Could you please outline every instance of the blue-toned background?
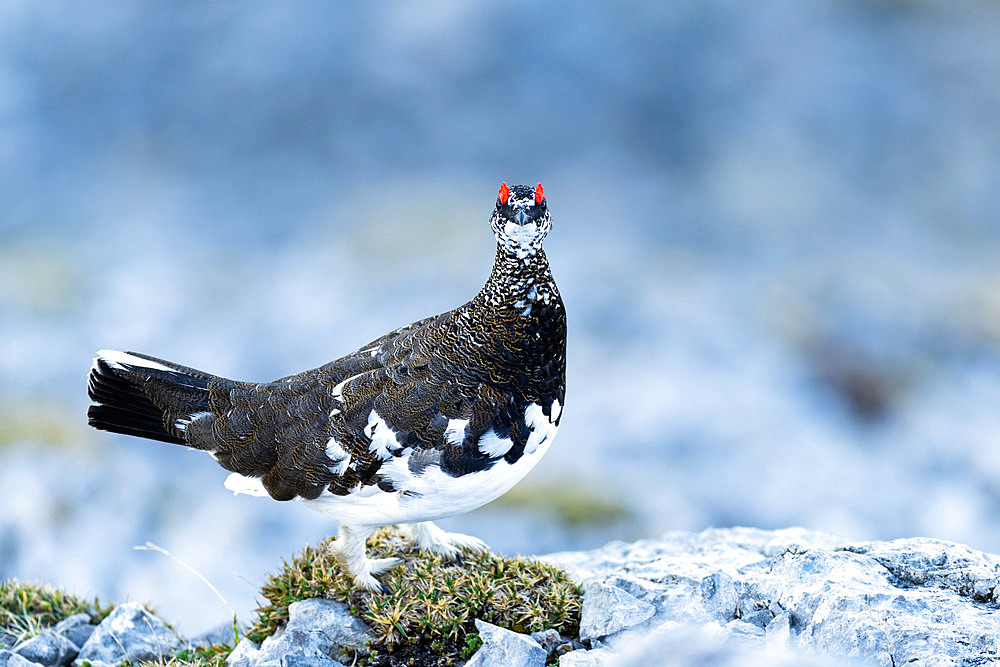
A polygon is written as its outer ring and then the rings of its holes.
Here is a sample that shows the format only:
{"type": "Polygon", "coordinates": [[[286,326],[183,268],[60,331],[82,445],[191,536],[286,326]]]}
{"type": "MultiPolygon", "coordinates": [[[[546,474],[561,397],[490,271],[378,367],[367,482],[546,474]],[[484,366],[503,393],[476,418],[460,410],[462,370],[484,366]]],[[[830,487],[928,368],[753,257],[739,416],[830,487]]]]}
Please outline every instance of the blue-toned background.
{"type": "Polygon", "coordinates": [[[625,2],[594,5],[520,2],[368,3],[349,9],[334,3],[14,2],[0,5],[0,576],[37,579],[106,598],[148,600],[189,633],[226,618],[226,610],[198,580],[162,555],[131,549],[151,539],[207,576],[246,618],[265,572],[335,527],[303,506],[230,495],[222,486],[226,473],[201,453],[87,429],[84,375],[97,348],[134,349],[240,379],[270,379],[324,363],[396,326],[459,304],[478,291],[493,262],[489,216],[499,183],[544,183],[555,222],[546,246],[570,316],[568,399],[563,428],[547,459],[506,499],[444,525],[478,535],[499,550],[541,553],[706,526],[805,526],[859,539],[930,535],[1000,552],[1000,9],[989,2],[625,2]]]}

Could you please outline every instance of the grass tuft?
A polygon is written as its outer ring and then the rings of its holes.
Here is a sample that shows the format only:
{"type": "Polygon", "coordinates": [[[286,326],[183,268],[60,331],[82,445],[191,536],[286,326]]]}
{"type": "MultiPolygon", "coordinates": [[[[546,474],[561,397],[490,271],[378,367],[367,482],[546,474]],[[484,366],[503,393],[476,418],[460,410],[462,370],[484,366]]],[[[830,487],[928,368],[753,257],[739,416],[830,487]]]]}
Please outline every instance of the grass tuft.
{"type": "Polygon", "coordinates": [[[212,645],[182,650],[171,658],[158,661],[142,663],[143,667],[225,667],[227,659],[234,647],[227,644],[212,645]]]}
{"type": "Polygon", "coordinates": [[[89,615],[92,623],[98,623],[110,613],[112,607],[101,605],[96,598],[92,600],[86,600],[45,585],[26,583],[22,583],[15,579],[0,582],[0,636],[7,635],[13,637],[15,643],[38,634],[41,630],[75,614],[84,613],[89,615]]]}
{"type": "Polygon", "coordinates": [[[268,602],[259,608],[257,621],[245,635],[259,644],[288,619],[288,606],[296,601],[320,596],[342,602],[371,628],[376,638],[369,656],[361,658],[369,665],[426,664],[449,665],[468,657],[479,646],[474,622],[476,618],[522,633],[554,628],[564,636],[578,635],[581,605],[580,592],[567,573],[558,567],[523,557],[508,558],[491,553],[463,554],[463,566],[444,562],[438,555],[412,550],[393,528],[381,528],[368,541],[370,556],[405,558],[405,564],[380,577],[390,590],[388,594],[359,591],[328,551],[330,538],[314,548],[308,546],[267,581],[261,592],[268,602]]]}

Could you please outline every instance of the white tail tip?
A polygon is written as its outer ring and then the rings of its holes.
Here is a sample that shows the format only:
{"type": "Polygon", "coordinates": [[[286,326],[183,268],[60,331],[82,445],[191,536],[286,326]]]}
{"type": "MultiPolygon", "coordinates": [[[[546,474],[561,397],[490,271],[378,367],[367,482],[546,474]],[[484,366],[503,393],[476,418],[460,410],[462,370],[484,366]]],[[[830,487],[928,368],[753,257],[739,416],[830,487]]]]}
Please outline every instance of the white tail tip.
{"type": "Polygon", "coordinates": [[[174,370],[162,364],[135,356],[126,352],[111,350],[98,350],[98,358],[102,359],[114,367],[125,370],[125,366],[139,367],[165,371],[174,371],[174,370]]]}

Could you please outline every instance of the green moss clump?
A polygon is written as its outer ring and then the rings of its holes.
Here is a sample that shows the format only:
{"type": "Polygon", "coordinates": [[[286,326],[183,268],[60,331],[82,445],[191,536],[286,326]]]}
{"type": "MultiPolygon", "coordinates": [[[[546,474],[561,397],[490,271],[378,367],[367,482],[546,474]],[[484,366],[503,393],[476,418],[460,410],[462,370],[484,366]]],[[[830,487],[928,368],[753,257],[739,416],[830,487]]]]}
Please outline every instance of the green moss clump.
{"type": "Polygon", "coordinates": [[[282,571],[270,577],[261,592],[268,601],[258,611],[258,620],[245,635],[259,644],[288,619],[288,606],[298,600],[323,597],[343,602],[372,629],[375,637],[372,654],[367,657],[367,664],[394,665],[416,660],[414,664],[452,664],[470,655],[470,648],[476,646],[474,618],[524,633],[553,628],[565,636],[575,636],[579,629],[581,592],[563,569],[523,557],[509,558],[490,553],[463,554],[464,564],[445,563],[439,556],[411,549],[393,528],[382,528],[369,539],[369,552],[379,557],[403,557],[406,562],[380,578],[391,590],[387,594],[359,591],[328,551],[329,539],[314,548],[307,546],[291,563],[285,562],[282,571]]]}
{"type": "Polygon", "coordinates": [[[47,585],[21,583],[14,578],[0,583],[0,630],[15,637],[19,641],[36,634],[41,630],[75,614],[84,613],[89,615],[92,623],[98,623],[110,613],[112,607],[101,605],[96,598],[88,600],[57,590],[47,585]]]}

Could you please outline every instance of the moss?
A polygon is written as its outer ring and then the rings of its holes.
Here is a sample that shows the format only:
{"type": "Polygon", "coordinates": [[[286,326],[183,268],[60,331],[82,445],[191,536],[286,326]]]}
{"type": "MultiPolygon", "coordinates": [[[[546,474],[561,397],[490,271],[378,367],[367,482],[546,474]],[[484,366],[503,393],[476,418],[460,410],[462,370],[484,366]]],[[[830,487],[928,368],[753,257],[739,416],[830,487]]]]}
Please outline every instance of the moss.
{"type": "Polygon", "coordinates": [[[403,557],[406,563],[381,577],[390,590],[387,594],[359,591],[328,552],[329,539],[314,548],[309,546],[268,580],[261,591],[268,602],[259,609],[257,622],[245,634],[255,642],[261,642],[287,620],[290,603],[319,596],[342,601],[374,631],[373,651],[364,661],[371,665],[420,664],[452,664],[466,656],[477,640],[474,619],[478,618],[523,633],[552,628],[567,636],[578,634],[580,611],[580,592],[566,572],[554,566],[522,557],[508,558],[490,553],[466,554],[462,565],[444,562],[437,555],[415,551],[391,528],[382,528],[369,539],[369,550],[378,557],[403,557]]]}
{"type": "Polygon", "coordinates": [[[101,605],[96,598],[88,600],[63,592],[46,585],[23,583],[13,579],[0,583],[0,629],[20,640],[37,634],[40,630],[75,614],[84,613],[89,615],[92,623],[98,623],[110,613],[111,607],[101,605]]]}

